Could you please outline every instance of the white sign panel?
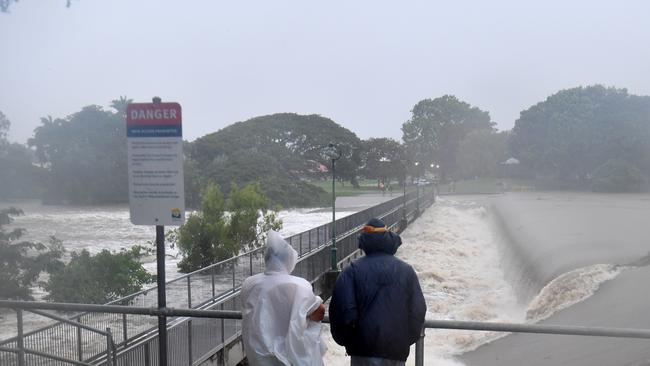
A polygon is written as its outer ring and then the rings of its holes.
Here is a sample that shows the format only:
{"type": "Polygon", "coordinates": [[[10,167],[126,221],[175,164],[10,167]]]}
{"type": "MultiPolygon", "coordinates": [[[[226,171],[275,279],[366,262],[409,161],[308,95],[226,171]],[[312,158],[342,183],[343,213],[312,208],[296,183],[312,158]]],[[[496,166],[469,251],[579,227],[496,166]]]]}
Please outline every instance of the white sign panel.
{"type": "Polygon", "coordinates": [[[183,224],[185,219],[184,190],[182,129],[181,106],[177,103],[134,103],[127,106],[127,114],[128,166],[129,185],[130,219],[134,225],[154,225],[177,226],[183,224]]]}

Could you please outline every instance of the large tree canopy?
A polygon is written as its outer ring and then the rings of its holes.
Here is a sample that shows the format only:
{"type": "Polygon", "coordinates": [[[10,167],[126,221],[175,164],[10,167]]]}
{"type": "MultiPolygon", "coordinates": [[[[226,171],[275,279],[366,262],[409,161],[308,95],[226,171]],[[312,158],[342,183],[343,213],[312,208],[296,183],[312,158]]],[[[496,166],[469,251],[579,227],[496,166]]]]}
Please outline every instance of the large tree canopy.
{"type": "Polygon", "coordinates": [[[467,179],[478,177],[493,177],[497,176],[498,172],[499,163],[503,162],[508,158],[507,153],[507,146],[508,132],[498,132],[487,130],[479,130],[471,132],[461,141],[457,160],[459,168],[456,174],[458,178],[467,179]]]}
{"type": "Polygon", "coordinates": [[[37,158],[51,171],[46,196],[49,200],[76,203],[95,203],[119,201],[126,201],[128,189],[125,122],[120,114],[105,110],[98,106],[87,106],[80,111],[64,119],[42,118],[42,125],[36,128],[34,136],[28,143],[36,148],[37,158]]]}
{"type": "Polygon", "coordinates": [[[42,188],[42,183],[45,179],[45,170],[33,165],[33,152],[23,145],[16,143],[10,143],[7,139],[7,134],[11,125],[9,120],[0,110],[0,199],[31,198],[38,196],[42,188]]]}
{"type": "Polygon", "coordinates": [[[512,131],[511,148],[515,156],[525,165],[535,170],[539,175],[565,181],[584,181],[593,175],[598,167],[611,159],[619,159],[635,165],[645,174],[650,173],[650,97],[630,95],[625,89],[606,88],[598,85],[563,90],[522,112],[512,131]]]}
{"type": "Polygon", "coordinates": [[[460,143],[469,132],[480,130],[493,130],[494,123],[490,119],[489,113],[460,100],[452,95],[445,95],[439,98],[422,100],[413,107],[411,119],[404,123],[402,127],[404,142],[409,160],[420,162],[420,166],[427,166],[438,163],[443,179],[458,170],[457,156],[460,143]]]}
{"type": "Polygon", "coordinates": [[[359,161],[359,149],[361,142],[355,134],[329,119],[316,115],[301,115],[290,113],[283,113],[258,117],[231,125],[217,132],[198,139],[189,148],[189,156],[200,168],[205,181],[214,181],[228,191],[232,182],[242,185],[255,181],[259,181],[263,190],[274,202],[289,206],[298,206],[326,202],[325,192],[302,181],[302,178],[315,174],[321,164],[329,165],[329,161],[323,154],[323,148],[330,143],[335,143],[340,148],[342,155],[336,166],[337,176],[355,182],[359,161]]]}
{"type": "Polygon", "coordinates": [[[362,163],[360,172],[365,177],[371,179],[377,179],[385,183],[392,179],[403,181],[405,173],[405,162],[403,148],[401,144],[397,141],[389,138],[371,138],[363,141],[362,146],[361,159],[362,163]]]}

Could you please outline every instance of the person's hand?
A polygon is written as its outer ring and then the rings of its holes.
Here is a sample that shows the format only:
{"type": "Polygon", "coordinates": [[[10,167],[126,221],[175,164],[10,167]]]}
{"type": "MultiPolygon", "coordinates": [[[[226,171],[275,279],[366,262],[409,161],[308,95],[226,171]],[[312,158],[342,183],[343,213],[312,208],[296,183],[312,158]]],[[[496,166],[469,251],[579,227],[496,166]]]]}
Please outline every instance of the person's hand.
{"type": "Polygon", "coordinates": [[[319,307],[310,314],[309,314],[307,318],[312,321],[319,322],[320,322],[324,319],[325,313],[325,308],[323,304],[320,304],[319,307]]]}

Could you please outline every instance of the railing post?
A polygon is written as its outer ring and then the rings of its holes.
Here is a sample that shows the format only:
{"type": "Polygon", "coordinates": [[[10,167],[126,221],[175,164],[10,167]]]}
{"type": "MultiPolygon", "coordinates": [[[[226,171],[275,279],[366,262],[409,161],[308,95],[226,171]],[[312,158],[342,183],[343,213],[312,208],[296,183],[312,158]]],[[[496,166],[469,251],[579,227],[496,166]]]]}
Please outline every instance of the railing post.
{"type": "Polygon", "coordinates": [[[106,327],[106,332],[108,333],[107,338],[107,365],[111,365],[116,366],[116,362],[114,344],[110,327],[106,327]]]}
{"type": "Polygon", "coordinates": [[[211,276],[212,296],[213,301],[215,297],[216,297],[215,288],[215,276],[216,266],[214,266],[212,267],[211,276]]]}
{"type": "Polygon", "coordinates": [[[187,328],[188,356],[188,361],[189,361],[188,365],[192,365],[193,361],[192,339],[192,319],[189,319],[187,323],[187,328]]]}
{"type": "MultiPolygon", "coordinates": [[[[83,361],[83,356],[82,339],[82,328],[78,326],[76,334],[77,334],[77,349],[78,359],[79,361],[83,361]]],[[[78,317],[77,318],[77,322],[81,324],[81,316],[80,316],[78,317]]]]}
{"type": "Polygon", "coordinates": [[[26,366],[25,359],[24,336],[23,331],[23,314],[22,309],[15,309],[17,318],[17,346],[19,350],[18,355],[18,366],[26,366]]]}
{"type": "Polygon", "coordinates": [[[122,314],[123,335],[124,345],[125,346],[129,345],[128,344],[128,333],[127,326],[128,328],[127,318],[127,314],[122,314]]]}
{"type": "Polygon", "coordinates": [[[187,290],[188,308],[190,309],[192,308],[192,304],[191,295],[192,297],[191,288],[191,276],[188,275],[187,280],[187,290]]]}
{"type": "Polygon", "coordinates": [[[232,290],[233,294],[235,292],[236,274],[235,260],[232,260],[232,290]]]}
{"type": "Polygon", "coordinates": [[[151,366],[150,344],[150,341],[149,341],[144,344],[144,366],[151,366]]]}
{"type": "Polygon", "coordinates": [[[250,276],[254,275],[253,274],[253,255],[251,251],[249,254],[249,262],[250,276]]]}
{"type": "MultiPolygon", "coordinates": [[[[225,319],[223,318],[221,318],[221,343],[224,347],[225,345],[225,319]]],[[[223,301],[220,305],[220,310],[224,311],[224,304],[223,301]]]]}
{"type": "Polygon", "coordinates": [[[416,343],[416,347],[415,354],[416,352],[415,366],[424,366],[424,340],[425,332],[424,328],[422,328],[420,337],[416,343]]]}

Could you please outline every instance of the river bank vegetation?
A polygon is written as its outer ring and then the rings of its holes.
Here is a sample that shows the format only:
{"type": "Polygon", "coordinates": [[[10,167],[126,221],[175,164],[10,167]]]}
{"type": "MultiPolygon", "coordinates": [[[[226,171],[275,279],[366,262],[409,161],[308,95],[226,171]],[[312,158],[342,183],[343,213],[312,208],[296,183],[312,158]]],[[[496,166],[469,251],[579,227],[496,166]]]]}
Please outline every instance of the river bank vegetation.
{"type": "MultiPolygon", "coordinates": [[[[186,200],[188,207],[200,207],[201,193],[209,184],[216,183],[227,193],[233,183],[241,187],[258,181],[262,191],[273,203],[288,207],[327,206],[330,200],[321,183],[330,177],[330,158],[324,154],[324,147],[332,142],[337,144],[341,157],[337,162],[337,180],[358,189],[360,179],[376,179],[378,188],[393,181],[401,183],[406,176],[435,178],[442,182],[481,178],[525,178],[546,189],[571,189],[607,191],[636,191],[646,189],[650,168],[650,97],[630,95],[625,89],[608,88],[596,85],[563,90],[523,111],[511,131],[497,131],[489,113],[451,95],[420,101],[413,107],[410,118],[402,124],[402,142],[382,136],[362,140],[353,132],[322,116],[285,113],[257,117],[237,123],[184,144],[186,200]]],[[[122,97],[112,101],[109,109],[98,106],[88,106],[64,118],[44,117],[27,144],[10,143],[6,138],[10,125],[9,117],[0,114],[0,199],[41,198],[45,203],[98,204],[128,201],[128,189],[124,113],[130,99],[122,97]]]]}

